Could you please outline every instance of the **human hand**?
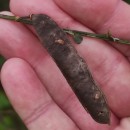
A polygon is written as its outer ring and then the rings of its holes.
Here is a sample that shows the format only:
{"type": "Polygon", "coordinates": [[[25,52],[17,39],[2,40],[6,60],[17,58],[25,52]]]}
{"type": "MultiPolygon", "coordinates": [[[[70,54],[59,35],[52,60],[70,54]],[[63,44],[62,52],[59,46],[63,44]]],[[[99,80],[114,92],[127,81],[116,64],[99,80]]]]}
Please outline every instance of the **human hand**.
{"type": "MultiPolygon", "coordinates": [[[[4,65],[1,72],[1,80],[4,88],[12,104],[19,115],[28,128],[29,130],[38,129],[36,130],[43,129],[50,130],[54,129],[59,130],[84,130],[88,129],[95,130],[126,130],[130,128],[129,118],[125,118],[130,115],[129,93],[130,89],[129,85],[130,83],[129,77],[130,73],[129,55],[129,46],[116,44],[112,44],[99,40],[87,38],[84,38],[83,42],[79,45],[74,44],[79,53],[87,62],[96,80],[101,86],[107,98],[111,111],[111,122],[110,126],[96,123],[91,117],[83,108],[72,91],[61,73],[49,55],[39,42],[39,41],[33,32],[32,28],[29,29],[20,23],[15,23],[10,21],[0,20],[0,51],[8,60],[4,65]]],[[[128,30],[130,18],[128,14],[130,7],[121,1],[115,1],[111,0],[107,1],[99,0],[101,1],[89,1],[85,0],[81,1],[65,0],[67,1],[58,0],[52,1],[54,0],[42,1],[44,0],[21,1],[11,0],[11,11],[15,14],[21,16],[26,16],[33,13],[34,14],[42,13],[51,16],[60,26],[78,30],[91,31],[87,28],[99,33],[105,33],[109,31],[117,37],[129,39],[130,30],[128,30]]]]}

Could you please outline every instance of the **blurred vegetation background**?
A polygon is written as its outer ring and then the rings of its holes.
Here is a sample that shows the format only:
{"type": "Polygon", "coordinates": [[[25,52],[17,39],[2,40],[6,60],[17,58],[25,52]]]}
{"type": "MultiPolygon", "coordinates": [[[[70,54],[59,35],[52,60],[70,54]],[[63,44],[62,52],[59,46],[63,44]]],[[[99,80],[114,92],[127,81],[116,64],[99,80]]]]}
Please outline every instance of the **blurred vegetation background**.
{"type": "Polygon", "coordinates": [[[124,0],[125,2],[130,3],[130,0],[124,0]]]}
{"type": "Polygon", "coordinates": [[[0,0],[0,11],[7,10],[9,10],[9,0],[0,0]]]}
{"type": "MultiPolygon", "coordinates": [[[[1,83],[0,85],[0,130],[27,130],[20,119],[19,118],[15,111],[13,109],[7,97],[6,98],[6,94],[5,94],[3,89],[2,88],[1,83]]],[[[0,11],[10,10],[9,9],[9,0],[0,0],[0,11]]],[[[5,61],[5,60],[1,55],[0,58],[0,67],[1,69],[2,65],[5,61]]],[[[128,3],[130,3],[130,0],[123,0],[126,1],[128,3]]]]}

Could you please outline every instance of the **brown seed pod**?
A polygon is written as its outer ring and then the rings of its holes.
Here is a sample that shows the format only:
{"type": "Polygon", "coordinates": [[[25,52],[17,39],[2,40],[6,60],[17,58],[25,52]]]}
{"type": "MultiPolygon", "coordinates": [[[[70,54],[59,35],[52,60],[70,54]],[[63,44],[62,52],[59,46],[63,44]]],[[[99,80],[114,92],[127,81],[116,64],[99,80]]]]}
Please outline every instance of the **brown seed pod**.
{"type": "Polygon", "coordinates": [[[31,16],[33,25],[41,42],[43,45],[47,50],[54,60],[62,72],[68,82],[76,95],[83,106],[89,112],[93,119],[99,123],[105,124],[109,124],[110,120],[110,114],[109,110],[105,97],[103,93],[99,88],[93,79],[93,78],[85,62],[78,54],[76,50],[72,45],[68,39],[65,32],[57,25],[55,21],[52,20],[49,16],[41,14],[35,14],[31,16]]]}

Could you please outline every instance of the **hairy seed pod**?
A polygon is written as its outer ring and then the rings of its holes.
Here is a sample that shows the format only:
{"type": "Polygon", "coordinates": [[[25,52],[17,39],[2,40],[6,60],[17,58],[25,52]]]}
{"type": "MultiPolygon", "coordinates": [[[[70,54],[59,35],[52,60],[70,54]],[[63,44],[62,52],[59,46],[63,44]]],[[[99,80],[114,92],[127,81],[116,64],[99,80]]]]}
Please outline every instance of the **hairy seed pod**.
{"type": "Polygon", "coordinates": [[[68,39],[65,32],[57,25],[55,21],[52,20],[49,16],[41,14],[35,14],[31,16],[31,17],[33,25],[42,44],[47,50],[52,57],[63,74],[76,95],[81,103],[85,109],[89,112],[93,119],[99,123],[105,124],[109,124],[110,120],[110,114],[109,110],[105,97],[103,93],[97,85],[94,80],[85,62],[78,54],[76,50],[72,45],[68,39]]]}

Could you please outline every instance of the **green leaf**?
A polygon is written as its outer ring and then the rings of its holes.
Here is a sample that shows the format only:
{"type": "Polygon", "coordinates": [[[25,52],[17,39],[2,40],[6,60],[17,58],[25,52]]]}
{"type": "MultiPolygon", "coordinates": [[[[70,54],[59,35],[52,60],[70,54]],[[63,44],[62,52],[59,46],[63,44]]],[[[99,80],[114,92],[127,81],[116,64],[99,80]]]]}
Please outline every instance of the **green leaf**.
{"type": "Polygon", "coordinates": [[[80,44],[82,42],[83,38],[82,36],[78,34],[74,34],[73,36],[73,40],[78,44],[80,44]]]}

